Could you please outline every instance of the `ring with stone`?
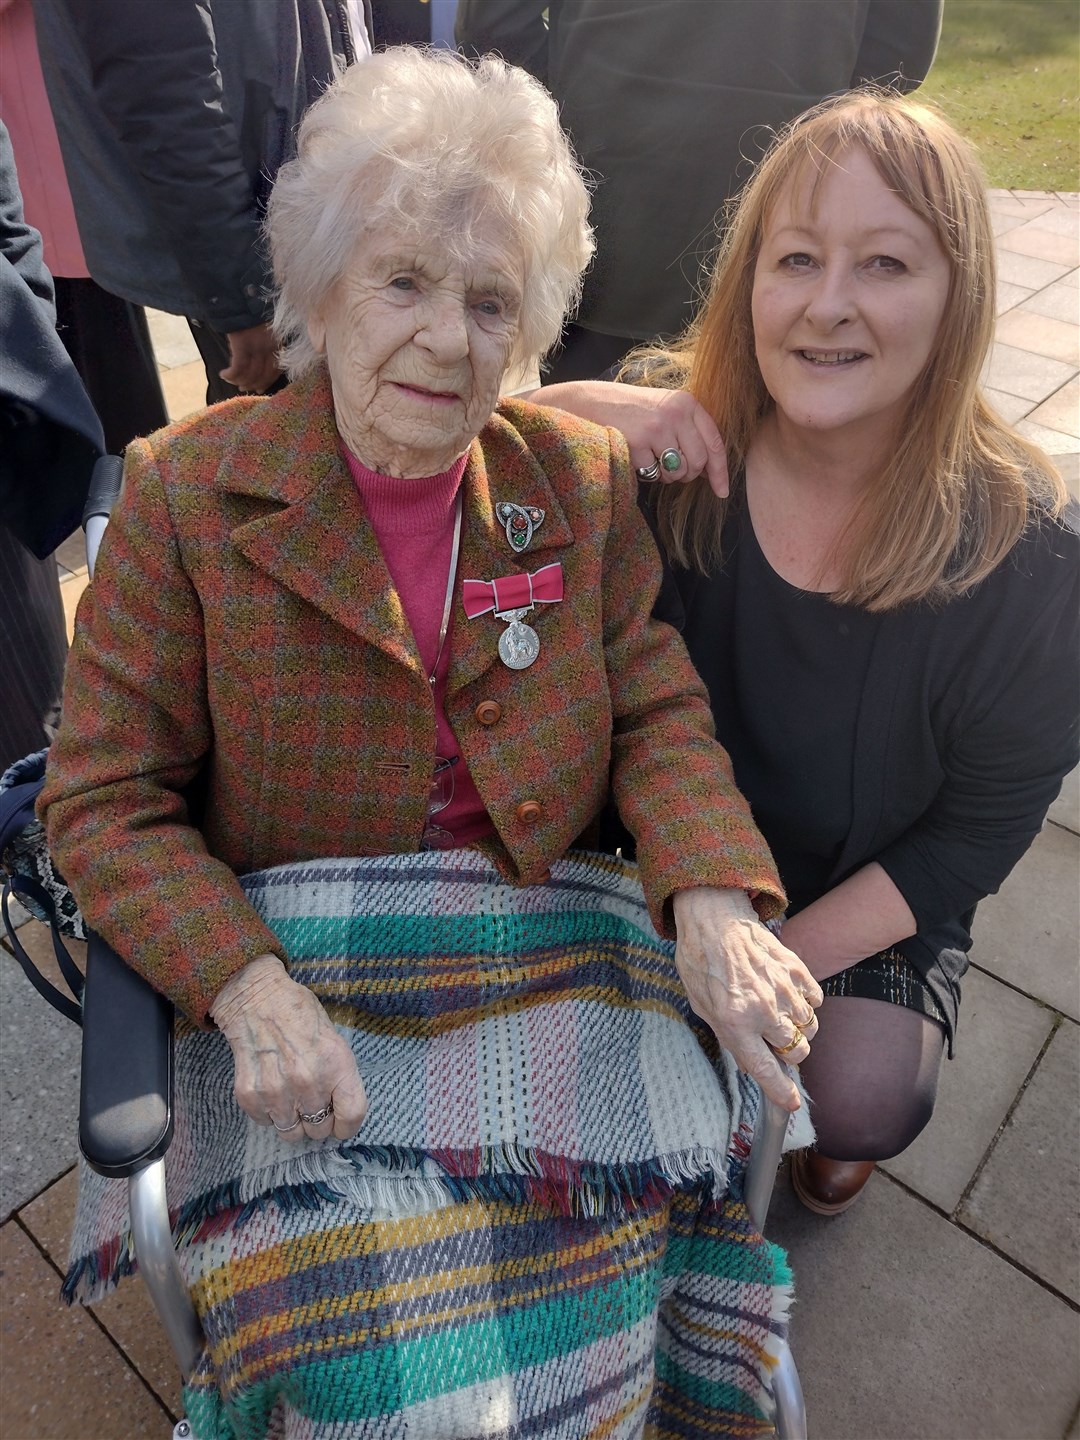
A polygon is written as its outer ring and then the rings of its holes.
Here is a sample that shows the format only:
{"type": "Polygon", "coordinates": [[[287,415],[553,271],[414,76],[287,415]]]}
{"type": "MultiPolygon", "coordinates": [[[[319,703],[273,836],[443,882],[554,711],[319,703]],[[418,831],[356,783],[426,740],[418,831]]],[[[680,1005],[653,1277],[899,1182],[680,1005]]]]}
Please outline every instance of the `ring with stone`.
{"type": "Polygon", "coordinates": [[[636,473],[637,477],[642,481],[653,482],[659,479],[661,471],[660,462],[654,461],[650,466],[637,468],[636,473]]]}
{"type": "Polygon", "coordinates": [[[683,458],[679,450],[673,447],[669,447],[663,451],[659,458],[660,465],[666,472],[673,473],[683,466],[683,458]]]}
{"type": "Polygon", "coordinates": [[[298,1112],[296,1118],[292,1124],[285,1126],[279,1126],[272,1116],[268,1116],[273,1127],[279,1133],[289,1133],[300,1125],[303,1117],[298,1112]]]}
{"type": "Polygon", "coordinates": [[[332,1098],[325,1106],[313,1113],[306,1113],[301,1111],[299,1115],[299,1120],[308,1125],[318,1125],[324,1122],[334,1111],[332,1098]]]}

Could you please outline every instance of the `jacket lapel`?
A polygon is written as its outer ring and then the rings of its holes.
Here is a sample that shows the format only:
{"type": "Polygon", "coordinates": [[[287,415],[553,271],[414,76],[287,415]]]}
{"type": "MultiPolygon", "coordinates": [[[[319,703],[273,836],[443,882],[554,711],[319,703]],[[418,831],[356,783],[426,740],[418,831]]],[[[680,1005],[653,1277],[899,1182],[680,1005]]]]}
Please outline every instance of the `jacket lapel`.
{"type": "Polygon", "coordinates": [[[279,584],[407,668],[422,672],[422,665],[400,601],[340,449],[328,382],[321,380],[296,383],[283,393],[281,405],[260,413],[240,437],[231,462],[230,489],[282,502],[282,506],[235,528],[231,540],[240,553],[279,584]]]}
{"type": "MultiPolygon", "coordinates": [[[[461,603],[462,581],[467,578],[487,581],[559,561],[575,538],[550,481],[516,430],[497,414],[473,444],[463,478],[463,532],[454,603],[454,636],[447,693],[454,694],[500,662],[497,647],[504,624],[489,614],[469,620],[461,603]],[[546,515],[526,553],[513,551],[496,513],[495,506],[504,501],[541,507],[546,515]]],[[[527,620],[544,638],[544,611],[552,607],[540,605],[527,620]]]]}
{"type": "MultiPolygon", "coordinates": [[[[340,451],[329,381],[322,375],[295,383],[271,401],[257,406],[225,462],[230,490],[276,502],[273,509],[236,527],[231,534],[235,549],[276,582],[409,669],[423,673],[420,657],[376,538],[340,451]]],[[[452,695],[499,662],[497,644],[504,625],[489,615],[469,620],[460,604],[463,578],[488,580],[560,560],[575,538],[547,475],[513,426],[496,413],[471,448],[463,479],[463,529],[454,601],[454,633],[448,689],[452,695]],[[513,551],[494,509],[502,501],[541,506],[546,516],[525,554],[513,551]]],[[[546,607],[539,605],[530,618],[543,641],[546,607]]]]}

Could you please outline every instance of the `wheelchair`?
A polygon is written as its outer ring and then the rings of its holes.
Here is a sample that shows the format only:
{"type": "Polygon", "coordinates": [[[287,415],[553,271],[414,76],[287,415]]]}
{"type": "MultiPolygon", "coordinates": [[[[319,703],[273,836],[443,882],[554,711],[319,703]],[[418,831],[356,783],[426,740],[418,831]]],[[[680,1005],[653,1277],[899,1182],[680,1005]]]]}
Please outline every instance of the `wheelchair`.
{"type": "MultiPolygon", "coordinates": [[[[166,1191],[164,1158],[173,1134],[173,1006],[130,968],[101,937],[90,931],[82,1006],[83,1035],[79,1125],[79,1148],[90,1167],[105,1177],[126,1179],[133,1241],[140,1271],[183,1379],[192,1375],[203,1346],[202,1331],[174,1252],[166,1191]]],[[[744,1197],[754,1225],[763,1233],[788,1122],[787,1113],[763,1096],[744,1178],[744,1197]]],[[[806,1415],[799,1375],[788,1345],[784,1340],[772,1375],[778,1440],[806,1440],[806,1415]]],[[[89,574],[92,578],[97,550],[121,482],[121,462],[109,456],[97,469],[84,516],[89,574]]],[[[187,1420],[180,1420],[173,1431],[173,1440],[185,1440],[192,1434],[187,1420]]]]}

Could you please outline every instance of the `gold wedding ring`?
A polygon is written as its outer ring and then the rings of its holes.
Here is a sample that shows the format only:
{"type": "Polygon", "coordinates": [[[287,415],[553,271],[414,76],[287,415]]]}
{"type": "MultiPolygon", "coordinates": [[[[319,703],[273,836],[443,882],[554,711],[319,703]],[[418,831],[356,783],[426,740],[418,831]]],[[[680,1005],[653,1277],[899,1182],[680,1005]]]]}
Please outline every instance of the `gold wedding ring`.
{"type": "MultiPolygon", "coordinates": [[[[791,1042],[782,1047],[772,1046],[775,1054],[779,1055],[783,1055],[795,1049],[805,1040],[805,1036],[800,1031],[791,1042]]],[[[797,1025],[796,1030],[798,1031],[797,1025]]]]}

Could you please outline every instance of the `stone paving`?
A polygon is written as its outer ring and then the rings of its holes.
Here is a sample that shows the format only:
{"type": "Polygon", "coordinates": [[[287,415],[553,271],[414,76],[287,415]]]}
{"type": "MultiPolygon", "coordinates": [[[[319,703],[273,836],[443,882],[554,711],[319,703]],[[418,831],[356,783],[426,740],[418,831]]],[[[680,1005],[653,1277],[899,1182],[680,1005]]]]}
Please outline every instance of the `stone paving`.
{"type": "MultiPolygon", "coordinates": [[[[878,1168],[861,1202],[843,1216],[825,1221],[801,1209],[781,1174],[768,1232],[790,1250],[798,1287],[792,1341],[806,1393],[812,1440],[1080,1440],[1080,971],[1076,938],[1080,932],[1080,789],[1073,773],[1034,847],[999,893],[980,907],[955,1061],[945,1067],[937,1112],[929,1128],[906,1153],[878,1168]]],[[[57,1298],[74,1196],[77,1036],[32,993],[8,952],[0,951],[0,1267],[3,1278],[0,1326],[0,1431],[6,1440],[165,1440],[179,1411],[179,1386],[167,1347],[141,1286],[130,1283],[92,1311],[63,1309],[57,1298]]],[[[1076,496],[1080,439],[1080,212],[1077,195],[995,191],[992,198],[1000,262],[998,339],[986,376],[991,398],[1002,414],[1052,454],[1076,496]]],[[[203,403],[203,374],[183,321],[153,315],[152,330],[174,419],[203,403]]],[[[58,553],[69,618],[85,582],[85,557],[77,537],[58,553]]],[[[49,965],[44,928],[27,921],[19,938],[49,965]]]]}

